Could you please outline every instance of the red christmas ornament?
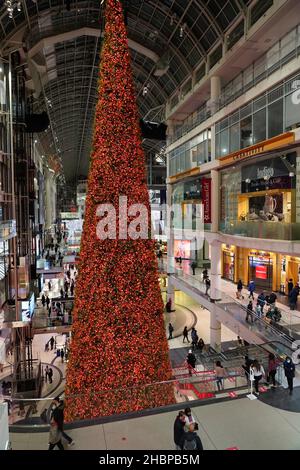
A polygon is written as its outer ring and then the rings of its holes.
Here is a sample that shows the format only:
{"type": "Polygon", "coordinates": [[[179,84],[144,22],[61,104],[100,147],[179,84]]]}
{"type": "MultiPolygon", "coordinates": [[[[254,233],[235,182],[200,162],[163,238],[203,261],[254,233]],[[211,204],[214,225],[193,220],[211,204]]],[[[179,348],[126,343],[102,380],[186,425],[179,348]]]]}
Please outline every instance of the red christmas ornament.
{"type": "MultiPolygon", "coordinates": [[[[153,240],[149,239],[119,239],[119,221],[124,222],[119,216],[119,196],[128,196],[128,206],[139,203],[146,206],[150,220],[150,209],[145,170],[145,157],[142,149],[138,114],[126,32],[120,0],[106,0],[106,13],[105,37],[102,51],[99,84],[99,99],[96,107],[95,124],[86,202],[86,211],[81,246],[74,315],[71,350],[66,379],[66,419],[70,421],[127,412],[166,405],[175,402],[172,386],[157,383],[171,379],[172,373],[163,318],[163,305],[158,280],[158,272],[153,240]],[[96,213],[99,205],[110,203],[116,209],[117,217],[116,229],[117,239],[97,239],[96,230],[99,218],[96,213]]],[[[128,225],[134,217],[124,223],[128,225]]]]}

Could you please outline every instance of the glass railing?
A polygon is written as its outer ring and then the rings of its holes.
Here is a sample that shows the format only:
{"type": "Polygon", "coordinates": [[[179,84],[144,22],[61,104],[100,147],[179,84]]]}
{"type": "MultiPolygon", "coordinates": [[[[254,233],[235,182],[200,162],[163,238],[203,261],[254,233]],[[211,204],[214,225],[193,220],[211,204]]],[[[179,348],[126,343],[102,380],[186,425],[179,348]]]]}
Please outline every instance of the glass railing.
{"type": "Polygon", "coordinates": [[[42,315],[34,316],[32,320],[32,327],[35,329],[47,328],[51,328],[61,326],[71,326],[73,323],[73,316],[69,315],[65,315],[53,317],[49,317],[45,315],[42,315]]]}
{"type": "Polygon", "coordinates": [[[253,238],[257,238],[279,240],[291,240],[296,241],[300,240],[300,223],[271,222],[259,221],[237,221],[234,220],[226,222],[221,222],[219,225],[220,232],[227,234],[240,236],[253,238]]]}
{"type": "MultiPolygon", "coordinates": [[[[213,369],[209,371],[192,369],[190,375],[186,365],[173,369],[177,376],[171,380],[132,387],[93,391],[88,390],[78,395],[71,395],[65,400],[66,408],[72,412],[72,421],[83,420],[109,416],[113,414],[117,415],[151,409],[161,409],[166,406],[182,403],[183,409],[190,402],[200,400],[208,400],[214,398],[223,398],[228,395],[229,390],[240,388],[243,393],[248,392],[247,383],[242,368],[228,368],[222,389],[218,390],[215,373],[213,369]]],[[[41,398],[23,398],[21,394],[17,397],[13,397],[8,394],[2,396],[3,401],[7,402],[9,406],[9,425],[28,426],[44,425],[50,422],[52,401],[60,393],[56,391],[51,397],[41,398]]],[[[60,395],[64,399],[64,392],[61,388],[60,395]]],[[[66,422],[68,419],[68,411],[66,411],[66,422]]]]}

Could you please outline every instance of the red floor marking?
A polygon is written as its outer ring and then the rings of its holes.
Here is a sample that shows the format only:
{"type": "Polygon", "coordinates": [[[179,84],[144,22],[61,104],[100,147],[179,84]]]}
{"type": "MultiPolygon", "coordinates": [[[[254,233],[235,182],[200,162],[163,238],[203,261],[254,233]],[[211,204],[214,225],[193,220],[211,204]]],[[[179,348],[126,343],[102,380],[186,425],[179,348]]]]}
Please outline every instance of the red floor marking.
{"type": "Polygon", "coordinates": [[[260,386],[259,391],[263,393],[268,391],[269,390],[265,387],[261,387],[260,386]]]}
{"type": "Polygon", "coordinates": [[[236,398],[237,396],[238,395],[234,392],[229,392],[228,395],[230,398],[236,398]]]}
{"type": "Polygon", "coordinates": [[[228,448],[225,450],[239,450],[239,448],[235,447],[230,447],[232,448],[228,448]]]}

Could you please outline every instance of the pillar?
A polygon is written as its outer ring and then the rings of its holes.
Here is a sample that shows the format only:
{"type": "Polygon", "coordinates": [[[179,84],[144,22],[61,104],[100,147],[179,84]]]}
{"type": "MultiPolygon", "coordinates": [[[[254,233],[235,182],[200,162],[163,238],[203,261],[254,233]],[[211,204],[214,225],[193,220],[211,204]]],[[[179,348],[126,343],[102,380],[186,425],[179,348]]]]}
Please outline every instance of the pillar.
{"type": "Polygon", "coordinates": [[[217,233],[219,229],[219,211],[220,203],[219,199],[220,187],[220,175],[218,171],[216,170],[212,170],[211,173],[211,211],[212,219],[211,230],[213,233],[217,233]]]}
{"type": "Polygon", "coordinates": [[[213,310],[210,313],[210,346],[218,352],[221,350],[221,324],[219,320],[217,320],[216,314],[213,310]]]}
{"type": "Polygon", "coordinates": [[[218,76],[212,76],[210,82],[210,96],[211,110],[211,114],[214,115],[217,111],[218,100],[220,96],[221,92],[221,78],[218,76]]]}
{"type": "Polygon", "coordinates": [[[172,213],[172,185],[168,183],[167,186],[167,209],[166,213],[167,221],[167,232],[166,230],[167,238],[167,274],[175,274],[174,246],[174,225],[172,213]]]}
{"type": "Polygon", "coordinates": [[[221,288],[221,242],[215,241],[210,245],[211,251],[211,271],[210,278],[211,282],[210,291],[210,297],[212,301],[220,300],[221,296],[220,294],[221,288]]]}

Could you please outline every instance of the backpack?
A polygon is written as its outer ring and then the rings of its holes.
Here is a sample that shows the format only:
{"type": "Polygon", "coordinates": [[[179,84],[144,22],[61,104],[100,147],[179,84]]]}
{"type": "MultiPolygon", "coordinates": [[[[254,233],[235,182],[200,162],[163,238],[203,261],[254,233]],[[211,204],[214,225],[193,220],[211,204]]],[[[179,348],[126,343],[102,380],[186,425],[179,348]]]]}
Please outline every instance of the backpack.
{"type": "Polygon", "coordinates": [[[196,450],[197,448],[197,443],[194,437],[192,440],[186,440],[184,441],[183,450],[196,450]]]}

